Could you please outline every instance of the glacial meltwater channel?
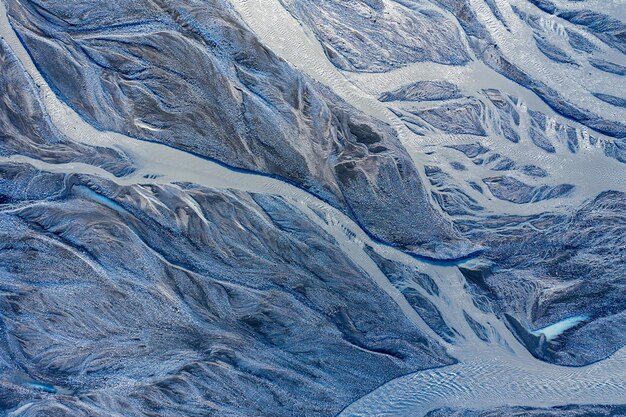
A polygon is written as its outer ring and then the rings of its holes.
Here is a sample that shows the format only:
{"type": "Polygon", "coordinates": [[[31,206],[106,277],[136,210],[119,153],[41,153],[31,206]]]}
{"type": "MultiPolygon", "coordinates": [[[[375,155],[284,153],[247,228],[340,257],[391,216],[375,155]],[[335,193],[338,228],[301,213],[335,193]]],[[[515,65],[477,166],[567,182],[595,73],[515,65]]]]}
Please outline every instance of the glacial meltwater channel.
{"type": "MultiPolygon", "coordinates": [[[[88,124],[56,97],[38,71],[8,22],[4,3],[0,3],[0,34],[20,60],[25,70],[41,88],[41,97],[54,124],[67,136],[78,142],[119,149],[129,155],[136,169],[131,175],[118,178],[99,168],[83,164],[51,164],[25,157],[8,157],[1,160],[30,164],[43,171],[100,175],[121,184],[190,182],[213,188],[230,189],[281,196],[298,206],[314,222],[318,223],[338,241],[346,255],[363,268],[377,284],[389,294],[404,312],[425,334],[441,343],[459,363],[452,366],[415,373],[391,381],[347,407],[341,414],[345,416],[395,415],[402,416],[419,416],[442,406],[484,409],[513,405],[536,406],[550,406],[572,404],[620,404],[626,402],[626,347],[600,362],[582,368],[565,368],[542,362],[532,357],[496,316],[479,311],[465,290],[465,280],[457,267],[438,265],[422,262],[394,248],[373,242],[361,228],[344,214],[303,190],[278,179],[233,169],[167,146],[138,140],[116,133],[99,131],[88,124]],[[414,266],[432,277],[441,289],[438,296],[424,294],[440,311],[447,325],[461,335],[454,343],[446,342],[422,320],[399,291],[389,281],[365,251],[366,246],[372,247],[380,256],[414,266]],[[483,342],[469,326],[464,314],[470,315],[495,336],[492,342],[483,342]]],[[[258,0],[233,0],[238,9],[244,10],[252,4],[260,4],[258,0]]],[[[276,5],[274,0],[263,0],[264,6],[269,10],[276,5]]],[[[281,18],[284,10],[275,15],[281,18]]],[[[248,21],[251,15],[242,14],[248,21]]]]}
{"type": "MultiPolygon", "coordinates": [[[[604,136],[558,114],[533,92],[498,73],[477,59],[464,66],[445,65],[429,62],[420,62],[382,73],[355,73],[338,70],[327,58],[321,45],[313,33],[289,13],[278,0],[230,0],[236,9],[265,45],[306,74],[330,88],[339,96],[360,110],[393,126],[401,141],[415,162],[424,183],[429,184],[421,167],[437,163],[441,152],[453,152],[443,146],[461,142],[472,143],[478,139],[473,135],[444,135],[433,133],[420,137],[412,133],[385,104],[378,101],[379,94],[419,80],[435,80],[444,79],[460,86],[463,94],[476,94],[484,89],[493,88],[520,99],[517,110],[526,118],[528,109],[538,110],[548,115],[552,121],[575,126],[581,131],[580,137],[581,147],[576,154],[569,153],[563,144],[556,144],[556,153],[549,154],[532,146],[522,132],[518,132],[524,140],[516,144],[490,135],[486,141],[489,148],[522,164],[534,164],[548,168],[549,177],[541,181],[555,185],[565,183],[576,185],[575,192],[561,203],[573,207],[605,190],[626,191],[626,171],[621,163],[605,156],[601,147],[592,145],[589,140],[590,133],[600,138],[604,136]],[[438,154],[431,157],[426,152],[435,146],[438,154]]],[[[465,185],[463,191],[493,212],[520,215],[529,215],[545,212],[554,207],[554,202],[547,201],[523,205],[489,198],[465,185]]],[[[464,180],[482,181],[484,167],[472,166],[466,171],[449,173],[460,186],[468,183],[464,180]]],[[[594,97],[579,87],[570,86],[565,90],[574,101],[583,101],[594,97]]],[[[599,103],[610,119],[620,120],[624,113],[599,103]]],[[[528,62],[540,62],[553,69],[549,62],[537,52],[523,59],[528,62]]],[[[498,43],[506,44],[515,40],[513,33],[498,33],[498,43]]],[[[487,12],[479,7],[481,19],[488,20],[487,12]]],[[[389,2],[389,7],[400,7],[393,2],[389,2]]]]}

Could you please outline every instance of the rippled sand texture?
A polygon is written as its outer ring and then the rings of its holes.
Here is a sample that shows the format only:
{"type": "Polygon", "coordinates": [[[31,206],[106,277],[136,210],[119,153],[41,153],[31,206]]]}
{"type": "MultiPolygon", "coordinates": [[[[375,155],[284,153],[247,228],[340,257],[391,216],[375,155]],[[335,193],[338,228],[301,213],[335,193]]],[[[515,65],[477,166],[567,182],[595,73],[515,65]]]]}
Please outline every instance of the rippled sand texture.
{"type": "Polygon", "coordinates": [[[189,0],[116,2],[0,0],[0,416],[557,416],[620,415],[626,413],[626,106],[625,7],[622,1],[480,0],[189,0]]]}

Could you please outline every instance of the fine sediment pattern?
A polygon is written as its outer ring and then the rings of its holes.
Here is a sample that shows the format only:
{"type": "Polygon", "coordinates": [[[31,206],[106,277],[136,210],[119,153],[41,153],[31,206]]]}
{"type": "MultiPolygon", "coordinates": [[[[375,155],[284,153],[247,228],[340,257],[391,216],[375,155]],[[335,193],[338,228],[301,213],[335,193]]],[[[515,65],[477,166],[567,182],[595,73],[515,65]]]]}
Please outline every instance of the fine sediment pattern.
{"type": "Polygon", "coordinates": [[[0,416],[259,415],[354,416],[603,416],[624,414],[626,383],[625,353],[626,161],[622,32],[626,11],[615,1],[374,0],[309,2],[297,0],[196,0],[111,2],[6,0],[0,2],[0,366],[0,416]]]}

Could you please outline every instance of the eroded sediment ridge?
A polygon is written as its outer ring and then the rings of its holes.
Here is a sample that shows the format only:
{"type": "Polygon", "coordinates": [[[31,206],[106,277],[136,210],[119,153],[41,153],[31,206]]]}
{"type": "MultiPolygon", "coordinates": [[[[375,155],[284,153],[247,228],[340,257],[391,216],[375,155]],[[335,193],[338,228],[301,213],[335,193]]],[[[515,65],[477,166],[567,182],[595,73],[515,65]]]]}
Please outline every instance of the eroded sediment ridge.
{"type": "MultiPolygon", "coordinates": [[[[460,363],[448,367],[420,372],[393,380],[345,409],[341,415],[421,415],[441,406],[486,409],[504,405],[547,406],[571,404],[618,404],[623,402],[626,389],[626,348],[602,361],[582,368],[565,368],[542,362],[532,357],[496,316],[478,310],[465,290],[465,280],[455,265],[434,265],[417,259],[389,246],[375,242],[352,220],[340,211],[300,188],[279,179],[234,169],[168,146],[136,139],[117,133],[100,131],[91,126],[57,98],[36,68],[8,22],[4,4],[0,3],[0,32],[33,80],[41,87],[41,96],[54,125],[75,141],[90,145],[117,149],[129,157],[135,170],[127,175],[117,177],[100,168],[81,163],[53,164],[22,156],[5,157],[1,161],[28,164],[42,171],[70,174],[75,173],[100,176],[121,185],[193,183],[210,188],[280,196],[291,202],[317,224],[334,237],[347,257],[362,268],[398,305],[408,318],[427,335],[442,344],[460,363]],[[382,272],[366,251],[367,246],[386,258],[417,266],[436,279],[441,291],[440,295],[422,294],[437,306],[447,324],[462,336],[453,345],[428,326],[382,272]],[[501,340],[486,342],[479,339],[463,316],[463,312],[469,313],[485,327],[500,335],[501,340]]],[[[405,128],[382,106],[371,106],[371,99],[351,101],[393,125],[402,134],[405,128]]],[[[254,29],[252,16],[257,14],[259,8],[244,0],[235,0],[235,4],[254,29]]],[[[331,87],[341,90],[345,98],[364,94],[343,81],[325,79],[331,87]]],[[[297,42],[315,44],[311,39],[295,37],[297,42]]],[[[323,59],[309,65],[330,65],[323,59]]],[[[291,48],[282,55],[289,59],[291,48]]],[[[464,261],[451,259],[449,263],[464,261]]],[[[280,7],[279,13],[288,13],[280,7]]]]}

